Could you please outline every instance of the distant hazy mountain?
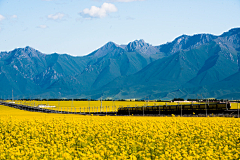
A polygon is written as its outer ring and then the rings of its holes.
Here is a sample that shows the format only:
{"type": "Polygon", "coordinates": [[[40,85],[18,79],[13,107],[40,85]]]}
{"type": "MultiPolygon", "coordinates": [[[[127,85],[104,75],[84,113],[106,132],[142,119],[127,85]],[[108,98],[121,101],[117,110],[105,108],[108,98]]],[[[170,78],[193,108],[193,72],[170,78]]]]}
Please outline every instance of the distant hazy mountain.
{"type": "Polygon", "coordinates": [[[86,56],[80,57],[75,57],[65,54],[61,55],[56,53],[48,55],[40,52],[30,47],[19,48],[9,52],[0,52],[0,97],[11,98],[13,89],[15,98],[60,98],[58,97],[75,98],[111,98],[117,99],[126,98],[141,98],[160,99],[185,98],[196,98],[200,94],[204,97],[227,98],[239,99],[240,93],[240,87],[239,83],[240,75],[240,28],[235,28],[218,36],[207,34],[199,34],[191,36],[183,35],[166,44],[155,46],[150,45],[143,40],[137,40],[125,45],[118,45],[112,42],[109,42],[100,48],[86,56]]]}

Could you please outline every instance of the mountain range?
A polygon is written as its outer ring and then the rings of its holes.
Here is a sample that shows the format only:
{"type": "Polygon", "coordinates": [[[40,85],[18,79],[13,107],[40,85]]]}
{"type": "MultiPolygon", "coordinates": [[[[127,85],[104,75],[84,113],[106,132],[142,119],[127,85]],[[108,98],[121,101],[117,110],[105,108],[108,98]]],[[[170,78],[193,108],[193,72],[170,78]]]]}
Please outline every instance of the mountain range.
{"type": "Polygon", "coordinates": [[[157,46],[153,46],[143,40],[136,40],[125,45],[118,45],[113,42],[109,42],[100,48],[85,56],[75,57],[65,54],[44,54],[28,46],[24,48],[17,48],[12,51],[0,53],[0,94],[1,98],[12,98],[12,90],[15,98],[78,98],[97,99],[101,98],[118,99],[147,99],[200,98],[199,96],[204,98],[239,99],[240,93],[240,32],[240,28],[234,28],[218,36],[209,34],[183,35],[178,37],[171,42],[157,46]]]}

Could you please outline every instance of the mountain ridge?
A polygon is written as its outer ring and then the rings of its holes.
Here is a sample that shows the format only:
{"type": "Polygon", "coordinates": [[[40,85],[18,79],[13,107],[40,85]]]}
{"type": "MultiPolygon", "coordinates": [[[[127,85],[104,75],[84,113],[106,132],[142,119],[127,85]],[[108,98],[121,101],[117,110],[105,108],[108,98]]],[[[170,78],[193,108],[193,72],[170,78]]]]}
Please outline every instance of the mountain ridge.
{"type": "Polygon", "coordinates": [[[195,98],[197,94],[204,94],[205,96],[224,97],[224,93],[229,96],[233,91],[238,96],[238,88],[228,87],[227,78],[230,77],[231,85],[238,83],[233,79],[238,77],[237,74],[240,70],[240,28],[234,28],[218,36],[209,34],[183,35],[177,37],[171,42],[157,46],[153,46],[142,39],[130,42],[126,45],[119,45],[111,41],[86,56],[80,56],[74,57],[67,54],[45,54],[28,46],[24,48],[17,48],[8,52],[0,52],[0,68],[1,86],[0,96],[11,96],[11,89],[20,97],[39,97],[54,98],[59,97],[59,92],[64,97],[75,97],[88,98],[93,97],[97,99],[101,97],[118,99],[125,98],[137,98],[141,99],[147,96],[153,99],[168,99],[180,97],[187,98],[195,98]],[[216,85],[224,85],[221,87],[216,87],[216,85]]]}

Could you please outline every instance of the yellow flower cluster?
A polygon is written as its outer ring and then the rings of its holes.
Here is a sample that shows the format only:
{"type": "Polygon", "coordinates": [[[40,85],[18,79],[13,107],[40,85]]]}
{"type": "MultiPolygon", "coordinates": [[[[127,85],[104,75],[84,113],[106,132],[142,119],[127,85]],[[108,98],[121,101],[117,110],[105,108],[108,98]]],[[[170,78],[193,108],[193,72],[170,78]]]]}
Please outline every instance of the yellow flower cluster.
{"type": "Polygon", "coordinates": [[[123,117],[109,116],[89,116],[49,114],[33,113],[11,109],[13,116],[8,112],[8,116],[0,113],[0,159],[240,159],[240,120],[235,118],[219,118],[163,117],[141,117],[127,116],[123,117]],[[21,117],[13,112],[25,113],[25,117],[21,117]]]}

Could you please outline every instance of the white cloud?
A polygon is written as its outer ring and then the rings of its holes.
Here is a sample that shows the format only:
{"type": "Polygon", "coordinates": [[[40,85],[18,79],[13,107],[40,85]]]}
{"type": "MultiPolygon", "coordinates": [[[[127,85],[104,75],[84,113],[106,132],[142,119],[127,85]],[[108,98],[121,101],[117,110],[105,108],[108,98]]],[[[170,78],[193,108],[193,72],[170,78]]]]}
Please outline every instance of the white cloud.
{"type": "Polygon", "coordinates": [[[50,19],[57,20],[61,20],[65,15],[61,13],[55,13],[57,14],[52,14],[48,15],[49,20],[50,19]]]}
{"type": "Polygon", "coordinates": [[[0,14],[0,21],[4,20],[6,18],[4,16],[0,14]]]}
{"type": "Polygon", "coordinates": [[[115,5],[110,3],[103,3],[101,7],[100,8],[95,6],[93,6],[89,9],[87,8],[83,10],[80,14],[86,17],[102,18],[107,16],[107,14],[113,12],[117,12],[117,9],[115,5]]]}
{"type": "Polygon", "coordinates": [[[17,18],[17,15],[12,15],[12,18],[17,18]]]}
{"type": "Polygon", "coordinates": [[[43,29],[47,28],[47,25],[39,25],[38,28],[42,28],[43,29]]]}

